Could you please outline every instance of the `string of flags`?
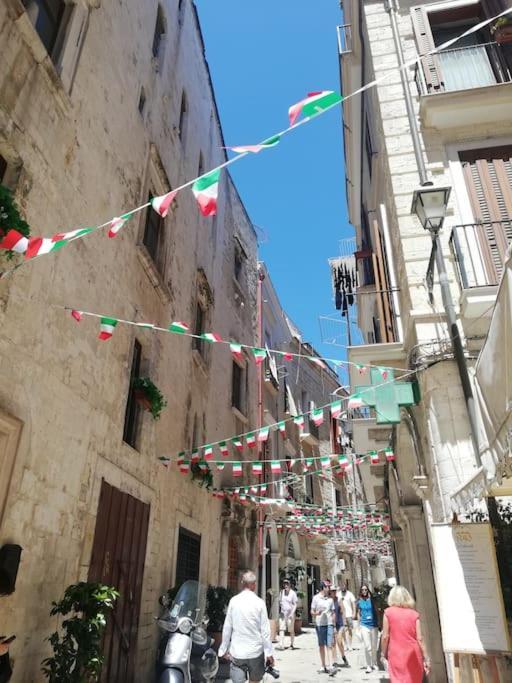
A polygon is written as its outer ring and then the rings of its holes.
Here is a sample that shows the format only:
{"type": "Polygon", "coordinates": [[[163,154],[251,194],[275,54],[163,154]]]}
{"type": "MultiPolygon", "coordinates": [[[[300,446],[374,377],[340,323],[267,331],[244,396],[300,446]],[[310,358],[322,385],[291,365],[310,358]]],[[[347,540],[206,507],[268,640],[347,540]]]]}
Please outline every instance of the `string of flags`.
{"type": "MultiPolygon", "coordinates": [[[[393,74],[394,70],[389,71],[345,96],[329,90],[308,93],[307,97],[290,106],[288,111],[289,125],[286,129],[264,140],[258,144],[235,146],[227,148],[237,153],[235,157],[227,160],[213,169],[189,181],[159,197],[153,197],[150,201],[96,226],[75,229],[67,232],[59,232],[49,237],[33,236],[27,238],[15,230],[9,230],[0,241],[0,249],[10,250],[24,255],[25,260],[0,274],[0,278],[5,277],[16,270],[29,260],[57,251],[67,244],[107,227],[109,239],[116,237],[129,219],[139,212],[150,206],[165,219],[174,200],[180,192],[189,187],[194,195],[202,216],[215,216],[217,211],[218,190],[221,170],[252,153],[257,153],[276,146],[283,136],[318,117],[350,98],[360,94],[386,80],[393,74]]],[[[397,70],[405,70],[418,63],[427,56],[445,50],[462,38],[471,34],[511,12],[510,8],[473,26],[459,35],[435,47],[424,55],[416,57],[398,66],[397,70]]]]}
{"type": "Polygon", "coordinates": [[[208,343],[228,346],[234,359],[240,360],[244,358],[244,348],[250,353],[257,365],[261,365],[270,354],[289,362],[295,358],[308,361],[322,369],[327,369],[327,362],[339,367],[346,366],[354,366],[360,375],[364,376],[370,368],[376,367],[380,372],[382,379],[386,381],[390,370],[406,373],[411,372],[407,369],[382,366],[375,366],[371,364],[359,364],[352,361],[315,356],[310,356],[305,354],[258,347],[233,341],[224,340],[218,332],[206,332],[199,334],[191,333],[189,324],[181,321],[174,321],[166,328],[147,322],[137,322],[109,316],[99,313],[75,309],[65,306],[61,306],[54,304],[54,306],[70,312],[72,317],[78,322],[82,321],[85,316],[99,319],[100,325],[99,339],[105,341],[111,338],[115,328],[118,324],[127,325],[159,332],[169,333],[191,338],[200,339],[208,343]],[[109,328],[110,334],[103,334],[105,325],[109,328]]]}

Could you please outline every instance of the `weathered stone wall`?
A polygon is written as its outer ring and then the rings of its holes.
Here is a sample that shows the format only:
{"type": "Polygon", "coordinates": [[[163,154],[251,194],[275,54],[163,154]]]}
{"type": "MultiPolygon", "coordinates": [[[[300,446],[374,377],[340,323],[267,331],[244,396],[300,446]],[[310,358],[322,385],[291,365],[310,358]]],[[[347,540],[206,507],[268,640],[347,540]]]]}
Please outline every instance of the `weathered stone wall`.
{"type": "MultiPolygon", "coordinates": [[[[230,402],[231,356],[226,346],[211,347],[206,364],[195,356],[188,338],[118,325],[110,342],[98,341],[98,323],[86,317],[79,325],[58,306],[66,305],[130,320],[150,321],[164,327],[176,319],[194,325],[199,268],[203,272],[212,294],[207,327],[247,343],[255,341],[256,237],[229,176],[223,173],[217,218],[201,218],[189,189],[179,195],[165,222],[165,269],[160,276],[142,245],[146,211],[136,214],[114,241],[101,231],[31,263],[0,283],[0,410],[24,423],[0,530],[0,543],[13,542],[24,546],[15,594],[0,600],[1,621],[6,631],[18,634],[12,649],[15,681],[40,681],[39,664],[47,650],[44,639],[58,624],[48,616],[51,601],[60,597],[66,585],[88,576],[101,478],[151,505],[151,511],[138,636],[137,680],[146,680],[153,663],[156,638],[152,617],[157,611],[157,596],[173,583],[176,569],[177,532],[180,524],[202,536],[200,579],[216,584],[220,578],[220,505],[172,466],[165,470],[156,458],[191,447],[194,416],[199,420],[198,444],[235,433],[235,421],[230,402]],[[144,374],[151,376],[167,398],[168,406],[157,423],[144,414],[138,451],[123,443],[123,426],[134,338],[142,344],[144,374]],[[235,234],[247,253],[241,308],[233,289],[235,234]]],[[[15,188],[17,201],[36,236],[102,222],[146,201],[149,190],[163,192],[197,176],[201,151],[205,171],[223,161],[222,137],[193,3],[184,1],[180,17],[177,0],[161,2],[166,21],[166,34],[158,61],[151,59],[157,2],[101,3],[80,1],[76,11],[86,17],[74,74],[59,76],[18,0],[0,1],[0,154],[22,170],[15,188]],[[187,92],[188,114],[186,134],[178,135],[182,88],[187,92]],[[147,95],[143,116],[137,110],[141,86],[147,95]]],[[[256,395],[249,393],[248,416],[254,420],[256,395]]],[[[75,41],[66,41],[63,54],[71,59],[75,41]]],[[[254,369],[249,367],[251,388],[254,384],[254,369]]]]}

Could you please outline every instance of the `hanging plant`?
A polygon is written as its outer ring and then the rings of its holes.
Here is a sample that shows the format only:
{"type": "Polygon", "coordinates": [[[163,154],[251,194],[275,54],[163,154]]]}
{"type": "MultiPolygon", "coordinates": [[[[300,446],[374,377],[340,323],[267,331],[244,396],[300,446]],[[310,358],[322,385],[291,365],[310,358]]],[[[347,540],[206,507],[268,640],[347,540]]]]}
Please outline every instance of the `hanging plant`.
{"type": "Polygon", "coordinates": [[[208,489],[209,490],[213,485],[213,475],[211,470],[209,466],[205,463],[201,466],[197,463],[191,463],[191,469],[192,479],[199,482],[199,485],[208,489]]]}
{"type": "MultiPolygon", "coordinates": [[[[30,234],[30,228],[27,222],[22,219],[18,208],[14,200],[12,192],[6,187],[0,184],[0,240],[2,240],[9,230],[15,230],[24,236],[28,238],[30,234]]],[[[7,258],[10,259],[15,255],[13,251],[9,250],[5,252],[7,258]]]]}
{"type": "Polygon", "coordinates": [[[66,617],[62,623],[62,632],[56,631],[48,638],[53,650],[53,656],[46,658],[42,663],[43,675],[52,683],[92,683],[99,680],[103,663],[102,642],[108,612],[112,609],[119,594],[114,588],[97,583],[80,582],[67,588],[61,601],[52,603],[51,616],[61,615],[66,617]]]}
{"type": "Polygon", "coordinates": [[[152,414],[154,420],[159,419],[161,411],[168,405],[166,400],[156,385],[147,377],[135,378],[132,383],[136,400],[147,410],[152,414]]]}
{"type": "Polygon", "coordinates": [[[490,30],[496,41],[499,45],[503,44],[512,43],[512,22],[506,17],[501,17],[495,23],[490,30]]]}

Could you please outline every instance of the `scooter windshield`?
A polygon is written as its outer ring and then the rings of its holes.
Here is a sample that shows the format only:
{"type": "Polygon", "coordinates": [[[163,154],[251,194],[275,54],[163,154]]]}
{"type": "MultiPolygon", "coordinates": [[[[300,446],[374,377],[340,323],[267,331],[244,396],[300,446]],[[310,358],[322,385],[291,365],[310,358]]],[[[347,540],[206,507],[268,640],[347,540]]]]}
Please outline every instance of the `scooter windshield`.
{"type": "Polygon", "coordinates": [[[196,581],[189,580],[184,583],[179,590],[174,600],[170,614],[171,618],[179,618],[188,617],[195,623],[199,623],[202,619],[204,614],[206,603],[206,588],[196,581]]]}

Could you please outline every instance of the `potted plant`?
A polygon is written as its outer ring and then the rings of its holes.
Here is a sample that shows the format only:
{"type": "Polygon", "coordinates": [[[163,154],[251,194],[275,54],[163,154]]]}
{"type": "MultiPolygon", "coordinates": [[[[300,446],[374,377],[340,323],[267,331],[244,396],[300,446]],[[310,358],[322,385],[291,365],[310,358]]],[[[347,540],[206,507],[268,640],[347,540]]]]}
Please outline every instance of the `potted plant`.
{"type": "Polygon", "coordinates": [[[208,624],[207,629],[213,638],[215,643],[215,647],[218,651],[222,638],[222,631],[229,601],[233,596],[233,590],[220,586],[215,586],[209,585],[207,590],[206,603],[206,615],[208,619],[208,624]]]}
{"type": "Polygon", "coordinates": [[[191,463],[191,469],[192,479],[198,481],[200,486],[209,489],[213,486],[213,475],[211,470],[209,466],[205,461],[201,463],[191,463]]]}
{"type": "MultiPolygon", "coordinates": [[[[0,242],[10,230],[15,230],[25,237],[29,238],[30,232],[30,226],[22,219],[17,206],[13,198],[12,192],[6,187],[0,184],[0,242]]],[[[6,250],[6,255],[7,259],[11,259],[14,255],[13,250],[6,250]]]]}
{"type": "Polygon", "coordinates": [[[55,631],[48,639],[53,649],[53,655],[43,660],[42,665],[43,674],[52,683],[79,683],[99,681],[103,659],[101,646],[108,612],[111,611],[119,594],[114,588],[97,583],[80,582],[67,588],[61,601],[52,603],[51,616],[61,615],[66,617],[62,623],[62,632],[55,631]]]}
{"type": "Polygon", "coordinates": [[[158,388],[148,377],[142,377],[140,378],[135,378],[132,383],[132,384],[136,401],[152,414],[154,420],[159,419],[160,414],[167,404],[167,402],[158,388]]]}
{"type": "Polygon", "coordinates": [[[505,44],[512,43],[512,24],[511,20],[507,17],[500,17],[496,22],[491,29],[491,33],[494,37],[495,41],[500,45],[505,44]]]}

